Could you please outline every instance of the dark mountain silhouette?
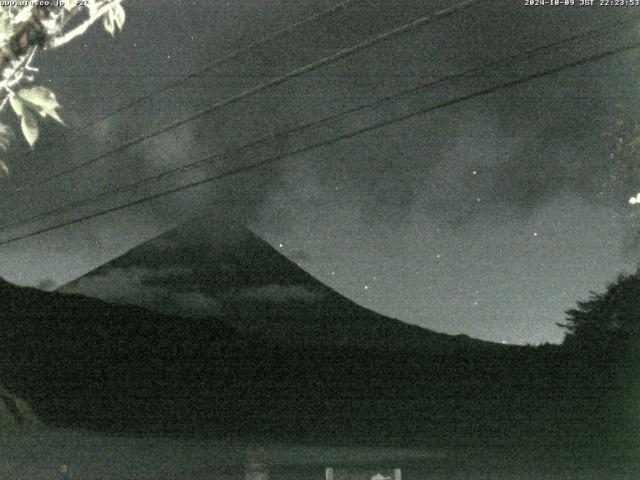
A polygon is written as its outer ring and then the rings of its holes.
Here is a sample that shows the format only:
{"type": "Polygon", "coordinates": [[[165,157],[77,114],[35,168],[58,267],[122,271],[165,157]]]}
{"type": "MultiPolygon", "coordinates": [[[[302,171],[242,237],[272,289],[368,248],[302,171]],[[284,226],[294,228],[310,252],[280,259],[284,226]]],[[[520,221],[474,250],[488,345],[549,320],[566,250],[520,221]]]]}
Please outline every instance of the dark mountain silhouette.
{"type": "Polygon", "coordinates": [[[89,427],[105,428],[110,422],[126,423],[136,418],[123,419],[123,415],[139,415],[145,403],[154,398],[169,397],[184,386],[183,396],[189,395],[189,388],[199,388],[189,384],[202,366],[197,363],[211,357],[222,358],[229,345],[240,346],[243,342],[234,330],[216,319],[186,319],[158,314],[138,307],[111,305],[99,300],[73,295],[43,292],[36,289],[16,286],[0,280],[0,348],[2,355],[0,378],[9,389],[29,400],[45,421],[56,424],[79,424],[89,427]],[[141,403],[127,413],[128,403],[136,404],[136,398],[141,403]],[[177,372],[181,368],[186,368],[185,372],[177,372]],[[192,368],[187,366],[192,359],[192,368]]]}
{"type": "MultiPolygon", "coordinates": [[[[622,386],[609,382],[588,389],[593,378],[562,347],[509,347],[428,332],[370,312],[329,291],[317,303],[328,302],[333,294],[341,309],[324,318],[311,311],[300,320],[325,322],[325,329],[299,328],[304,341],[291,341],[280,335],[264,335],[265,328],[237,328],[229,324],[230,310],[225,311],[225,320],[213,316],[192,318],[161,314],[140,307],[116,305],[78,295],[45,292],[0,281],[0,382],[13,394],[31,404],[36,416],[49,425],[86,428],[103,431],[192,435],[196,434],[324,441],[394,443],[437,441],[440,446],[466,442],[569,445],[575,443],[601,446],[604,439],[617,438],[629,422],[623,416],[613,418],[609,402],[627,398],[622,386]],[[410,349],[397,349],[394,338],[407,336],[412,331],[418,339],[410,349]],[[363,330],[368,320],[375,326],[369,338],[363,330]],[[357,320],[347,327],[342,324],[354,316],[357,320]]],[[[262,314],[277,316],[279,307],[262,314]]]]}
{"type": "Polygon", "coordinates": [[[119,303],[138,304],[163,313],[176,313],[187,316],[194,312],[173,299],[195,292],[210,299],[215,306],[209,314],[223,319],[241,333],[252,335],[277,344],[298,345],[316,345],[382,349],[392,351],[426,350],[433,353],[478,348],[499,348],[503,346],[470,338],[464,335],[453,336],[438,333],[382,315],[356,304],[322,283],[247,229],[236,228],[216,240],[216,245],[198,244],[191,238],[184,242],[179,228],[133,250],[82,278],[64,287],[61,291],[84,293],[119,303]],[[95,281],[106,282],[112,272],[137,272],[141,270],[147,273],[140,275],[138,288],[130,289],[123,285],[120,290],[95,288],[95,281]]]}
{"type": "MultiPolygon", "coordinates": [[[[404,436],[424,429],[449,428],[465,421],[460,404],[452,410],[452,395],[462,398],[474,391],[473,409],[488,392],[496,393],[496,384],[488,389],[483,384],[492,365],[502,364],[509,350],[478,341],[479,348],[450,349],[448,345],[473,344],[471,339],[462,340],[434,334],[390,320],[379,328],[380,338],[406,328],[426,337],[436,347],[403,354],[387,348],[355,347],[359,338],[350,338],[350,346],[305,345],[300,347],[242,334],[217,318],[190,319],[156,313],[143,308],[110,304],[78,295],[45,292],[0,282],[0,380],[13,392],[31,403],[36,413],[45,423],[62,426],[77,426],[100,430],[179,433],[205,432],[216,434],[310,436],[345,439],[386,428],[404,436]],[[436,345],[441,338],[445,347],[436,345]],[[449,401],[439,401],[449,395],[449,401]]],[[[384,317],[368,314],[382,325],[384,317]]],[[[339,335],[351,335],[350,330],[342,328],[339,335]]],[[[354,306],[351,311],[368,313],[354,306]]]]}

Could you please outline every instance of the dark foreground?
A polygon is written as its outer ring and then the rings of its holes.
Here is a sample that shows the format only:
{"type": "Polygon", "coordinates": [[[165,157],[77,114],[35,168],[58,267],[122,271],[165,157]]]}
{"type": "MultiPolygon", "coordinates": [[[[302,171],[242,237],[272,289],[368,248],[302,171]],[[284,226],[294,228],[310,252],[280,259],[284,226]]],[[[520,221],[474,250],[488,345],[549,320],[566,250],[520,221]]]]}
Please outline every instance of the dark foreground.
{"type": "Polygon", "coordinates": [[[0,464],[0,478],[17,480],[88,479],[120,480],[127,479],[181,480],[220,479],[242,479],[251,461],[257,458],[268,467],[271,480],[323,480],[326,466],[334,466],[336,479],[368,479],[377,472],[396,467],[402,468],[402,479],[482,479],[529,480],[620,479],[637,480],[640,476],[638,456],[604,456],[603,452],[587,451],[562,452],[544,449],[520,450],[517,445],[502,448],[475,446],[438,447],[447,444],[445,440],[421,448],[339,447],[274,444],[256,447],[243,442],[225,442],[207,439],[177,439],[158,437],[130,437],[109,436],[63,430],[50,430],[29,435],[0,438],[2,457],[0,464]],[[62,472],[66,468],[67,478],[62,472]]]}

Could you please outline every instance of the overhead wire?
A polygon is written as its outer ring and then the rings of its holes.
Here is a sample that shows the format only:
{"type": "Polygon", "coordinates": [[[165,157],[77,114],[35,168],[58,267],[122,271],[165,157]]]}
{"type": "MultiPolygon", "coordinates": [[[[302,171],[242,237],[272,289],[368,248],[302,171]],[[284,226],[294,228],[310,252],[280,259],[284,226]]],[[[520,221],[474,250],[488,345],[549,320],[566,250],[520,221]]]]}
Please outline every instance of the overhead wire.
{"type": "MultiPolygon", "coordinates": [[[[77,129],[77,131],[82,131],[87,130],[121,113],[177,87],[190,80],[198,77],[245,54],[287,35],[294,32],[300,28],[319,21],[336,13],[345,9],[351,4],[363,1],[364,0],[344,0],[329,8],[291,24],[280,30],[222,56],[218,59],[195,71],[185,76],[181,76],[177,79],[147,94],[141,96],[119,107],[105,115],[77,129]]],[[[131,77],[131,74],[108,74],[107,77],[131,77]]],[[[34,150],[30,150],[21,157],[21,159],[33,154],[34,150]]],[[[106,76],[101,74],[100,79],[106,76]]],[[[143,75],[140,77],[146,77],[149,75],[143,75]]],[[[159,77],[154,74],[154,78],[159,77]]],[[[73,78],[77,76],[70,76],[73,78]]]]}
{"type": "Polygon", "coordinates": [[[37,187],[47,184],[100,161],[114,154],[119,153],[133,146],[177,128],[220,109],[236,103],[322,67],[336,62],[380,43],[394,38],[445,17],[458,13],[486,0],[467,0],[443,9],[377,35],[308,64],[293,70],[259,85],[243,91],[236,95],[208,106],[179,120],[125,142],[116,147],[60,172],[32,185],[25,189],[0,197],[1,202],[37,187]]]}
{"type": "Polygon", "coordinates": [[[259,168],[291,156],[296,155],[362,135],[403,121],[454,105],[529,82],[570,69],[598,61],[605,58],[640,48],[640,41],[630,44],[610,49],[515,79],[501,82],[496,85],[444,101],[392,119],[384,120],[325,141],[310,145],[248,165],[241,166],[194,182],[158,192],[154,194],[72,219],[9,238],[0,241],[0,245],[4,245],[83,222],[95,218],[119,211],[192,189],[196,187],[259,168]]]}
{"type": "Polygon", "coordinates": [[[492,68],[511,64],[532,58],[539,53],[589,38],[596,38],[614,31],[619,31],[620,27],[631,25],[638,22],[640,15],[636,15],[630,19],[600,28],[584,32],[565,38],[493,61],[478,67],[474,67],[458,73],[443,76],[437,79],[406,90],[401,91],[365,104],[330,115],[289,129],[220,153],[208,156],[203,159],[173,168],[120,187],[102,192],[95,195],[71,202],[40,213],[5,224],[0,225],[0,232],[14,227],[31,223],[39,219],[48,217],[72,208],[78,208],[97,201],[108,196],[127,192],[149,183],[158,181],[170,175],[183,174],[206,165],[217,159],[239,154],[256,147],[287,137],[304,130],[338,120],[354,113],[372,109],[383,104],[398,100],[434,86],[471,76],[492,68]]]}

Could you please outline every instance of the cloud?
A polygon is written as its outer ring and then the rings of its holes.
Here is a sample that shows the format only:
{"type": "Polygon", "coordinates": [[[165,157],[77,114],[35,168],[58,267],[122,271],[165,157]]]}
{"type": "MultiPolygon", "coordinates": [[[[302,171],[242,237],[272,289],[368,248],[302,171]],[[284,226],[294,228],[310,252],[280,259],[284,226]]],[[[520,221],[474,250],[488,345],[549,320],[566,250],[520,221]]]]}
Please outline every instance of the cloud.
{"type": "Polygon", "coordinates": [[[181,316],[214,316],[219,314],[221,310],[219,301],[212,296],[196,291],[183,291],[175,288],[170,284],[163,285],[158,280],[176,273],[184,273],[181,269],[170,268],[163,270],[158,270],[140,267],[130,268],[111,268],[103,271],[99,274],[88,275],[77,280],[60,289],[61,293],[75,293],[97,298],[110,302],[141,306],[148,309],[181,316]],[[147,281],[153,279],[152,284],[147,281]]]}
{"type": "Polygon", "coordinates": [[[242,300],[249,300],[261,302],[282,303],[292,301],[296,302],[313,303],[320,300],[327,294],[319,289],[304,285],[291,285],[270,284],[254,287],[248,287],[240,290],[235,297],[242,300]]]}

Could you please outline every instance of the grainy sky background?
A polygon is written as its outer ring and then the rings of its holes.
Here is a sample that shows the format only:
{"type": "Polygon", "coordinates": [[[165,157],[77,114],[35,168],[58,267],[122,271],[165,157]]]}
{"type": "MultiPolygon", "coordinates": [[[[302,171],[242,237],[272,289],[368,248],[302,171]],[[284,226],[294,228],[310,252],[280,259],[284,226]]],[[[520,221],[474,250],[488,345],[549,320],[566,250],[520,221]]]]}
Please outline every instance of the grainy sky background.
{"type": "MultiPolygon", "coordinates": [[[[247,226],[319,279],[354,300],[379,312],[435,330],[513,343],[560,342],[563,311],[637,263],[635,208],[626,201],[640,190],[633,147],[628,145],[638,122],[640,84],[638,78],[639,50],[633,50],[467,101],[275,162],[183,193],[2,246],[0,273],[13,282],[56,288],[188,219],[203,218],[213,231],[228,221],[247,226]]],[[[54,175],[124,143],[380,33],[459,2],[357,0],[329,16],[230,60],[115,115],[110,113],[261,38],[339,3],[327,0],[196,2],[129,0],[125,30],[113,39],[98,27],[68,47],[41,55],[39,80],[59,94],[68,128],[47,124],[34,154],[17,145],[10,159],[13,175],[1,181],[0,226],[203,158],[449,75],[504,60],[487,69],[330,123],[327,127],[213,159],[205,168],[16,227],[0,231],[4,239],[61,222],[211,174],[217,174],[346,132],[639,40],[640,22],[631,22],[640,9],[632,7],[526,7],[523,1],[486,1],[210,113],[56,179],[54,175]],[[583,32],[587,37],[518,61],[509,57],[583,32]]],[[[190,223],[182,227],[182,240],[188,244],[190,223]]]]}

